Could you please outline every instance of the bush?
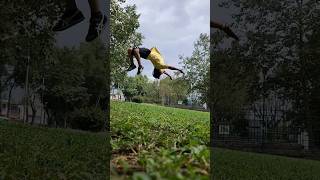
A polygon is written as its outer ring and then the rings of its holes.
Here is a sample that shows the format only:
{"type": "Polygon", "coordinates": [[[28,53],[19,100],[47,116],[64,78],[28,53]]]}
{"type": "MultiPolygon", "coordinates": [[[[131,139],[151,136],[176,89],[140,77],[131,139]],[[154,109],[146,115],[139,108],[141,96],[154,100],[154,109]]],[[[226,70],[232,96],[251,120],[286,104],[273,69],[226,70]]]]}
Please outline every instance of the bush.
{"type": "Polygon", "coordinates": [[[182,103],[185,105],[188,105],[189,103],[188,99],[184,99],[182,103]]]}
{"type": "Polygon", "coordinates": [[[100,108],[96,107],[84,107],[86,108],[77,109],[70,114],[69,123],[71,127],[71,128],[84,130],[87,131],[91,131],[96,132],[101,131],[104,127],[105,120],[106,114],[100,108]]]}
{"type": "Polygon", "coordinates": [[[238,118],[237,118],[232,121],[233,127],[233,131],[235,131],[238,135],[239,133],[240,137],[247,137],[249,132],[248,130],[249,122],[246,118],[242,117],[238,118]]]}
{"type": "Polygon", "coordinates": [[[144,98],[141,96],[135,96],[132,98],[132,102],[139,103],[143,103],[144,102],[144,98]]]}

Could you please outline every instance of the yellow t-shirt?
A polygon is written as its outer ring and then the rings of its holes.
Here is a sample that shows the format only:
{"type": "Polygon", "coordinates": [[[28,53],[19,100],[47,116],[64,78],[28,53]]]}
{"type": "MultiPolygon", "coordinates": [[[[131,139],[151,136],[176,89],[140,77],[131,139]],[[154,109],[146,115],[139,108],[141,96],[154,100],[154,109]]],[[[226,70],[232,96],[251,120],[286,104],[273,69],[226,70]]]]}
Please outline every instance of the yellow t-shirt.
{"type": "Polygon", "coordinates": [[[151,47],[151,51],[147,58],[147,59],[151,61],[155,68],[160,70],[163,69],[167,69],[168,67],[168,65],[166,65],[163,58],[157,48],[153,47],[152,49],[151,47]]]}

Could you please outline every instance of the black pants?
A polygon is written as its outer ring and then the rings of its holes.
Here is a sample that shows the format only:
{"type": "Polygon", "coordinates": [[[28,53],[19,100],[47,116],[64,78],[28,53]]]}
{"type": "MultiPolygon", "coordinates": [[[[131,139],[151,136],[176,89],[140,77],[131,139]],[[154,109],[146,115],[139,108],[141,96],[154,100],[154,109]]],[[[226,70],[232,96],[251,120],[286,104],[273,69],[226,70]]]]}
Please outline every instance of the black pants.
{"type": "MultiPolygon", "coordinates": [[[[141,58],[147,59],[147,58],[151,52],[149,49],[145,48],[140,48],[136,47],[132,49],[134,50],[135,49],[139,49],[139,53],[141,58]]],[[[132,52],[133,54],[133,50],[132,52]]]]}

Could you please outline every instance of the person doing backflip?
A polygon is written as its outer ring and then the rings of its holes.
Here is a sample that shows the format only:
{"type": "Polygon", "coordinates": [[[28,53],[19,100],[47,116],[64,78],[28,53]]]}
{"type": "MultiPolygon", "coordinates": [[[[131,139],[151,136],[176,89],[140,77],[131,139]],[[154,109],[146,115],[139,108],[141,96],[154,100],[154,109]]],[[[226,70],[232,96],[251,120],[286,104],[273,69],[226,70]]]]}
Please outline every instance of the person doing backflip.
{"type": "MultiPolygon", "coordinates": [[[[63,14],[60,19],[57,23],[53,28],[52,30],[55,31],[62,31],[67,29],[79,23],[85,19],[84,15],[82,13],[77,7],[75,0],[66,0],[66,8],[63,14]]],[[[106,24],[107,20],[106,16],[102,14],[100,10],[98,0],[88,0],[89,6],[90,6],[91,14],[90,23],[88,32],[86,36],[86,41],[89,42],[97,38],[101,33],[103,29],[106,24]]]]}
{"type": "MultiPolygon", "coordinates": [[[[138,70],[137,74],[139,75],[142,71],[143,67],[141,63],[141,58],[146,59],[151,61],[154,67],[153,73],[153,77],[159,79],[162,74],[166,74],[172,81],[172,77],[164,70],[166,69],[175,70],[179,71],[184,74],[182,70],[172,66],[165,64],[164,60],[161,55],[157,48],[154,47],[150,49],[144,48],[134,47],[136,48],[129,48],[128,51],[128,55],[130,62],[130,66],[127,70],[127,71],[131,71],[137,67],[135,66],[133,58],[135,57],[138,63],[138,70]]],[[[228,35],[233,38],[237,40],[239,40],[238,36],[227,26],[221,24],[214,21],[210,21],[210,27],[219,29],[223,31],[228,35]]]]}
{"type": "Polygon", "coordinates": [[[137,74],[139,75],[142,71],[143,67],[141,63],[141,58],[146,59],[151,61],[154,67],[153,73],[153,77],[159,79],[162,74],[163,74],[167,75],[172,81],[172,77],[164,70],[166,69],[175,70],[180,72],[184,74],[182,70],[172,66],[165,64],[164,60],[160,53],[156,47],[151,48],[151,49],[135,47],[136,48],[129,48],[128,51],[128,57],[130,61],[130,66],[127,70],[127,71],[131,71],[137,67],[135,66],[133,58],[135,57],[138,63],[138,70],[137,74]]]}

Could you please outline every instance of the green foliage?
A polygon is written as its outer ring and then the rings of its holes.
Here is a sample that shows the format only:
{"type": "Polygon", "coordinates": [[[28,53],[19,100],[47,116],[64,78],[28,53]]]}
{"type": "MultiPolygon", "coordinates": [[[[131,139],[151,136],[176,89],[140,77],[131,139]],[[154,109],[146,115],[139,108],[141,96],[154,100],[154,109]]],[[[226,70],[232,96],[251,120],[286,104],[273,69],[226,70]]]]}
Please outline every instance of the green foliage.
{"type": "Polygon", "coordinates": [[[168,77],[160,81],[159,93],[162,103],[162,104],[169,105],[174,105],[178,104],[178,101],[182,101],[182,100],[186,99],[189,92],[189,81],[182,77],[176,77],[172,80],[171,81],[168,77]]]}
{"type": "Polygon", "coordinates": [[[229,150],[223,149],[213,149],[212,153],[213,165],[213,178],[216,179],[241,180],[248,180],[246,179],[255,180],[270,180],[275,179],[290,180],[313,179],[318,179],[320,176],[320,162],[316,161],[290,158],[278,156],[250,153],[229,150]]]}
{"type": "Polygon", "coordinates": [[[58,129],[53,129],[37,127],[0,121],[0,179],[104,179],[107,175],[108,171],[107,171],[110,154],[108,146],[107,134],[97,134],[77,131],[58,129]]]}
{"type": "MultiPolygon", "coordinates": [[[[79,49],[57,49],[54,45],[54,32],[50,29],[63,8],[61,8],[62,2],[47,0],[39,2],[37,1],[27,1],[18,0],[12,2],[6,1],[0,3],[1,13],[1,32],[5,34],[1,37],[0,78],[4,75],[3,66],[8,65],[14,69],[7,80],[5,86],[17,86],[28,90],[27,98],[23,100],[30,105],[35,113],[35,97],[43,97],[42,102],[45,106],[46,114],[48,115],[49,125],[66,126],[68,113],[72,112],[82,107],[99,106],[105,109],[108,95],[107,91],[108,87],[108,80],[107,69],[109,68],[107,64],[105,47],[102,42],[98,41],[81,44],[79,49]]],[[[0,88],[0,93],[3,86],[1,81],[0,88]]]]}
{"type": "MultiPolygon", "coordinates": [[[[276,1],[252,1],[248,0],[242,1],[237,1],[229,0],[220,4],[225,7],[232,5],[238,9],[234,15],[235,29],[241,29],[244,41],[237,45],[233,44],[233,48],[236,57],[246,59],[247,67],[251,67],[254,72],[256,80],[246,86],[250,93],[251,101],[256,100],[263,100],[274,94],[283,101],[291,102],[292,107],[290,117],[291,122],[296,125],[303,126],[311,131],[315,126],[319,127],[318,123],[319,119],[316,113],[317,107],[320,102],[317,98],[319,90],[319,63],[318,59],[319,55],[319,39],[320,11],[318,10],[319,2],[314,0],[306,0],[296,1],[292,0],[276,1]]],[[[217,51],[219,46],[214,46],[217,51]]],[[[218,38],[216,33],[214,39],[218,38]]]]}
{"type": "Polygon", "coordinates": [[[23,88],[27,87],[26,80],[26,74],[28,73],[28,89],[33,89],[33,91],[29,91],[27,98],[25,99],[33,108],[34,102],[31,97],[36,96],[41,80],[41,74],[43,74],[45,65],[49,61],[52,54],[52,49],[54,42],[54,35],[51,29],[51,27],[55,20],[57,13],[61,10],[57,2],[50,0],[45,0],[40,2],[33,0],[28,1],[19,0],[15,1],[2,1],[0,4],[0,30],[1,34],[0,41],[0,79],[3,80],[2,76],[7,74],[3,73],[5,72],[4,67],[13,67],[13,72],[10,72],[10,76],[4,79],[5,83],[0,82],[0,93],[2,88],[6,88],[10,87],[19,86],[23,88]]]}
{"type": "Polygon", "coordinates": [[[150,82],[147,76],[138,76],[132,77],[126,76],[124,81],[121,85],[124,95],[128,100],[132,100],[133,97],[138,96],[143,96],[147,94],[147,88],[150,82]]]}
{"type": "Polygon", "coordinates": [[[132,102],[139,103],[140,103],[144,102],[143,97],[144,96],[135,96],[132,98],[132,102]]]}
{"type": "MultiPolygon", "coordinates": [[[[240,110],[239,107],[243,107],[253,102],[255,98],[251,91],[252,84],[256,83],[257,78],[256,72],[254,66],[247,61],[247,59],[242,57],[237,54],[242,50],[237,46],[233,46],[232,48],[224,49],[214,49],[212,53],[211,92],[211,104],[213,112],[229,112],[236,113],[235,110],[240,110]]],[[[217,46],[222,41],[216,41],[212,41],[213,46],[217,46]]],[[[217,36],[220,34],[215,34],[213,35],[217,36]]]]}
{"type": "MultiPolygon", "coordinates": [[[[49,125],[53,125],[55,123],[59,126],[67,126],[69,119],[66,117],[72,112],[74,117],[76,117],[74,113],[76,112],[80,112],[86,108],[84,107],[97,107],[102,108],[101,104],[105,99],[107,91],[107,68],[104,63],[105,54],[105,50],[102,42],[96,41],[95,43],[85,44],[81,44],[80,49],[70,49],[66,48],[62,49],[56,49],[56,55],[55,62],[46,67],[46,73],[44,76],[45,81],[43,94],[44,98],[45,108],[49,117],[49,125]]],[[[74,122],[72,124],[83,129],[85,125],[80,125],[74,122]]],[[[100,118],[94,118],[97,120],[96,124],[101,124],[100,118]]],[[[83,112],[78,115],[84,119],[83,112]]],[[[71,118],[73,121],[78,118],[71,118]]]]}
{"type": "Polygon", "coordinates": [[[96,104],[99,99],[102,99],[109,95],[107,93],[108,84],[110,77],[108,73],[109,64],[107,59],[105,45],[104,47],[103,42],[97,41],[93,41],[95,42],[81,44],[79,51],[75,51],[80,54],[79,55],[81,59],[79,63],[84,75],[85,80],[84,81],[84,85],[87,89],[88,94],[90,94],[90,104],[96,104]]]}
{"type": "Polygon", "coordinates": [[[110,62],[111,66],[111,74],[112,82],[119,83],[123,82],[126,75],[126,70],[129,66],[129,60],[127,56],[127,49],[131,47],[141,45],[142,40],[143,38],[142,34],[137,32],[139,26],[139,22],[138,20],[139,16],[136,11],[136,5],[130,6],[125,6],[124,4],[125,0],[111,0],[110,19],[110,30],[111,34],[110,45],[110,57],[112,57],[110,62]]]}
{"type": "Polygon", "coordinates": [[[79,109],[75,109],[73,112],[72,111],[68,117],[68,121],[70,124],[72,128],[79,129],[87,131],[99,132],[99,131],[103,130],[104,126],[106,113],[102,111],[100,107],[86,107],[79,109]]]}
{"type": "Polygon", "coordinates": [[[188,88],[189,92],[189,93],[193,93],[201,95],[199,96],[200,103],[205,103],[210,104],[209,101],[209,86],[210,78],[209,74],[210,64],[210,40],[208,35],[206,34],[200,34],[199,38],[194,44],[194,49],[192,54],[191,57],[185,57],[181,56],[180,58],[182,61],[183,67],[186,73],[185,77],[187,80],[190,87],[188,88]]]}
{"type": "MultiPolygon", "coordinates": [[[[196,111],[171,108],[147,104],[143,104],[116,102],[111,102],[111,134],[112,138],[111,143],[115,156],[117,156],[116,152],[132,152],[132,148],[137,154],[135,155],[138,159],[138,165],[142,166],[146,173],[144,177],[163,179],[169,178],[170,179],[209,179],[209,149],[205,146],[209,144],[209,113],[196,111]]],[[[124,155],[120,153],[119,156],[124,155]]],[[[134,167],[129,167],[129,169],[134,167]]]]}
{"type": "Polygon", "coordinates": [[[145,96],[143,96],[143,98],[144,102],[151,103],[160,104],[161,102],[160,92],[160,88],[158,82],[159,81],[151,81],[151,82],[149,81],[144,88],[145,88],[145,92],[146,92],[145,96]]]}
{"type": "Polygon", "coordinates": [[[124,81],[121,85],[124,95],[128,101],[139,102],[155,103],[159,104],[162,103],[168,105],[176,105],[179,100],[183,100],[187,98],[188,90],[188,81],[180,77],[177,77],[172,80],[166,78],[160,81],[153,81],[149,80],[147,76],[139,76],[131,77],[127,76],[124,81]]]}

